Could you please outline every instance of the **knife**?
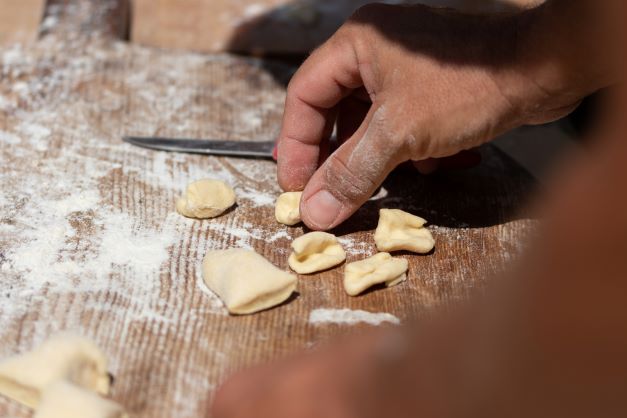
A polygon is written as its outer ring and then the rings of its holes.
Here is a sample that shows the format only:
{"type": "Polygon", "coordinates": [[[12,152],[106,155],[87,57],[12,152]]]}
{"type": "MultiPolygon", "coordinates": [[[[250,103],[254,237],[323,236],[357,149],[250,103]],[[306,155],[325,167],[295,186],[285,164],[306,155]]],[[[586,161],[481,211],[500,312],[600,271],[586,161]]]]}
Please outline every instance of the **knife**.
{"type": "Polygon", "coordinates": [[[152,137],[124,136],[122,141],[138,146],[151,149],[174,152],[195,153],[200,154],[241,157],[277,159],[273,152],[275,144],[274,141],[240,141],[174,138],[152,137]]]}

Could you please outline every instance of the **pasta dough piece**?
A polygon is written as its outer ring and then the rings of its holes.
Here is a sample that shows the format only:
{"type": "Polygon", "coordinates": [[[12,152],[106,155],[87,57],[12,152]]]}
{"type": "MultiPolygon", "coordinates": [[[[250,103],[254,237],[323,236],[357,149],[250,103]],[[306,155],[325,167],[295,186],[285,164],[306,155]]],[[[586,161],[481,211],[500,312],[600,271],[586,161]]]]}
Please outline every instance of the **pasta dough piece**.
{"type": "Polygon", "coordinates": [[[372,286],[376,284],[383,283],[388,287],[396,285],[406,280],[406,274],[408,267],[408,260],[400,258],[394,258],[388,253],[382,252],[365,259],[350,263],[345,266],[344,283],[344,287],[347,293],[351,296],[355,296],[372,286]]]}
{"type": "Polygon", "coordinates": [[[230,313],[237,314],[249,314],[275,306],[286,300],[296,288],[297,277],[276,267],[262,256],[251,250],[239,249],[209,251],[205,256],[203,262],[203,275],[205,283],[223,301],[230,313]]]}
{"type": "Polygon", "coordinates": [[[225,183],[219,180],[204,179],[193,182],[188,185],[184,196],[178,199],[176,203],[176,208],[177,212],[186,217],[203,219],[216,217],[222,214],[235,203],[235,194],[232,188],[225,183]]]}
{"type": "Polygon", "coordinates": [[[290,267],[299,274],[307,274],[325,270],[341,263],[345,260],[346,254],[334,235],[323,232],[318,231],[308,233],[294,240],[291,245],[293,251],[288,260],[290,267]]]}
{"type": "Polygon", "coordinates": [[[65,380],[103,395],[109,394],[110,382],[105,357],[95,344],[84,338],[69,334],[62,334],[50,339],[37,348],[30,352],[12,357],[0,362],[0,393],[21,403],[32,408],[36,407],[39,403],[42,390],[54,381],[65,380]]]}
{"type": "Polygon", "coordinates": [[[391,251],[406,250],[418,253],[427,253],[433,249],[435,244],[433,237],[428,229],[424,228],[425,220],[419,217],[397,209],[381,209],[379,220],[374,236],[376,246],[379,251],[391,251]]]}
{"type": "Polygon", "coordinates": [[[101,397],[90,391],[65,381],[59,381],[49,386],[43,391],[40,404],[33,418],[127,418],[128,416],[120,405],[110,400],[101,397]]]}
{"type": "Polygon", "coordinates": [[[280,195],[276,201],[275,212],[275,217],[278,222],[289,226],[297,224],[301,221],[299,210],[299,208],[302,192],[287,192],[280,195]]]}

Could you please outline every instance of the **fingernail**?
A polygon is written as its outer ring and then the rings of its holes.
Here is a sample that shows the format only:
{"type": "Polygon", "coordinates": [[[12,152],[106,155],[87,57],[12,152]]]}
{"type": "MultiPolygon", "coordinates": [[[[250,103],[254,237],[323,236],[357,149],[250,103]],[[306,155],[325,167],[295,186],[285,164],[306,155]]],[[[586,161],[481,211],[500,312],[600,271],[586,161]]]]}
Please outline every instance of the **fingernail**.
{"type": "Polygon", "coordinates": [[[309,219],[311,223],[321,229],[328,229],[338,217],[342,208],[342,204],[329,192],[323,189],[319,191],[311,197],[305,202],[309,219]]]}

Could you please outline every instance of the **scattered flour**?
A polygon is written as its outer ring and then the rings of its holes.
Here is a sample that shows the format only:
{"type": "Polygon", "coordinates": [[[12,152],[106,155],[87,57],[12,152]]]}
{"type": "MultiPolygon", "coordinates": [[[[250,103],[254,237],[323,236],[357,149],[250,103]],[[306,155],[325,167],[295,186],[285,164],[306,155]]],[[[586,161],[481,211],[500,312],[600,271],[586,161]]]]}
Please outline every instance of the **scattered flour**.
{"type": "MultiPolygon", "coordinates": [[[[208,56],[184,53],[177,60],[140,46],[94,42],[85,50],[83,40],[65,40],[63,50],[76,56],[60,65],[56,57],[59,44],[52,35],[43,35],[36,52],[17,46],[0,51],[0,78],[8,81],[0,86],[0,111],[12,114],[0,128],[0,162],[5,167],[0,176],[0,277],[2,295],[12,302],[0,304],[0,339],[12,329],[12,325],[30,312],[42,312],[38,322],[28,322],[38,341],[59,325],[48,320],[56,306],[49,302],[76,295],[89,299],[76,306],[121,318],[120,336],[124,336],[137,320],[145,320],[154,332],[165,333],[172,327],[177,327],[182,317],[224,313],[218,299],[208,291],[200,309],[164,302],[164,285],[174,296],[198,287],[195,279],[206,249],[240,245],[248,248],[260,240],[271,242],[290,237],[279,227],[264,232],[250,224],[232,223],[225,217],[213,223],[194,222],[176,215],[170,206],[190,181],[208,177],[224,180],[240,191],[242,211],[272,205],[278,190],[258,187],[269,178],[275,178],[274,163],[266,161],[228,160],[153,151],[133,147],[120,141],[121,134],[151,134],[163,124],[181,136],[268,138],[273,134],[259,130],[268,113],[279,113],[284,96],[279,89],[269,89],[263,106],[253,107],[249,97],[207,89],[215,106],[248,109],[240,120],[234,117],[233,127],[207,123],[207,133],[189,131],[198,127],[188,121],[213,115],[205,101],[198,101],[198,88],[186,78],[193,77],[206,84],[205,74],[213,62],[221,62],[216,68],[246,65],[257,66],[256,61],[222,55],[208,56]],[[121,70],[128,76],[123,84],[107,83],[109,61],[122,59],[126,62],[155,62],[138,70],[121,70]],[[131,98],[134,113],[114,124],[107,123],[109,112],[120,112],[131,98]],[[95,101],[85,81],[100,76],[104,81],[95,101]],[[97,304],[90,296],[103,292],[123,301],[116,310],[99,296],[97,304]],[[214,230],[217,234],[196,233],[200,230],[214,230]],[[148,195],[159,201],[144,201],[148,195]]],[[[67,310],[63,327],[84,328],[81,310],[67,310]]],[[[44,31],[56,25],[55,8],[51,6],[44,31]]],[[[259,71],[267,86],[274,82],[270,76],[259,71]]]]}
{"type": "MultiPolygon", "coordinates": [[[[228,315],[228,311],[222,302],[217,295],[208,288],[203,278],[202,273],[202,269],[198,268],[196,271],[196,282],[197,286],[206,296],[208,301],[211,305],[212,309],[212,312],[221,314],[222,315],[228,315]]],[[[198,262],[199,264],[202,263],[202,257],[198,262]]]]}
{"type": "Polygon", "coordinates": [[[16,145],[20,143],[21,141],[20,137],[9,132],[1,131],[0,132],[0,143],[4,145],[16,145]]]}
{"type": "Polygon", "coordinates": [[[339,309],[316,309],[311,311],[309,317],[309,323],[315,325],[326,324],[330,323],[337,324],[353,325],[359,323],[365,323],[376,326],[386,322],[394,324],[400,324],[400,320],[394,315],[387,313],[374,313],[361,310],[339,309]]]}
{"type": "Polygon", "coordinates": [[[59,21],[58,17],[53,15],[48,15],[50,16],[45,17],[43,21],[41,22],[40,27],[40,31],[46,31],[52,29],[57,25],[59,21]]]}
{"type": "Polygon", "coordinates": [[[258,109],[253,109],[251,110],[242,111],[239,115],[239,117],[242,123],[254,129],[260,128],[263,124],[263,118],[261,114],[258,109]]]}
{"type": "MultiPolygon", "coordinates": [[[[10,239],[3,240],[3,270],[10,273],[3,280],[15,283],[11,292],[16,300],[41,294],[43,290],[56,293],[109,291],[125,293],[133,289],[145,294],[159,287],[158,274],[169,257],[168,249],[177,239],[177,216],[168,216],[159,228],[143,225],[131,216],[103,202],[98,189],[98,181],[107,174],[106,164],[100,166],[89,159],[79,162],[69,153],[63,157],[40,161],[39,171],[44,177],[28,173],[28,168],[11,179],[8,198],[2,208],[3,219],[13,226],[10,239]],[[55,167],[65,167],[61,171],[55,167]]],[[[18,303],[3,305],[0,323],[22,313],[22,305],[18,303]]]]}
{"type": "Polygon", "coordinates": [[[48,139],[51,133],[50,129],[46,127],[36,123],[26,123],[18,126],[17,129],[23,136],[28,137],[31,144],[33,144],[35,149],[39,151],[46,151],[48,148],[48,139]]]}
{"type": "Polygon", "coordinates": [[[214,243],[207,249],[219,249],[225,247],[225,241],[229,248],[237,248],[254,249],[255,242],[258,241],[269,244],[281,239],[290,239],[291,235],[286,230],[282,229],[275,232],[254,226],[252,223],[245,221],[236,226],[218,222],[210,222],[207,227],[209,230],[214,231],[216,236],[224,238],[222,240],[214,243]]]}
{"type": "Polygon", "coordinates": [[[269,206],[274,206],[276,199],[275,193],[265,193],[250,188],[245,187],[235,189],[236,193],[237,199],[243,199],[247,200],[250,204],[256,207],[269,206]]]}
{"type": "Polygon", "coordinates": [[[265,238],[267,242],[274,242],[280,239],[291,239],[292,237],[287,231],[287,229],[283,229],[278,231],[271,235],[270,235],[265,238]]]}
{"type": "Polygon", "coordinates": [[[8,110],[12,104],[11,101],[2,95],[0,95],[0,110],[8,110]]]}
{"type": "Polygon", "coordinates": [[[348,255],[351,255],[361,257],[369,257],[377,253],[377,250],[373,243],[368,242],[361,239],[356,239],[348,235],[346,236],[338,237],[338,240],[348,255]]]}

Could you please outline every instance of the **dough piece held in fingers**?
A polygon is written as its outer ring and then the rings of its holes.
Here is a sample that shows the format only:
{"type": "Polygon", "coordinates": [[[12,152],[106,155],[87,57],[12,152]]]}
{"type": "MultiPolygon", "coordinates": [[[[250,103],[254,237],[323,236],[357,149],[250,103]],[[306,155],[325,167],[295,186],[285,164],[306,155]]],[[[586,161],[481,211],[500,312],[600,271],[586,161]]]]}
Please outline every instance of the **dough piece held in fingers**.
{"type": "Polygon", "coordinates": [[[280,223],[291,226],[301,222],[299,208],[302,192],[287,192],[281,194],[276,201],[275,212],[276,220],[280,223]]]}

